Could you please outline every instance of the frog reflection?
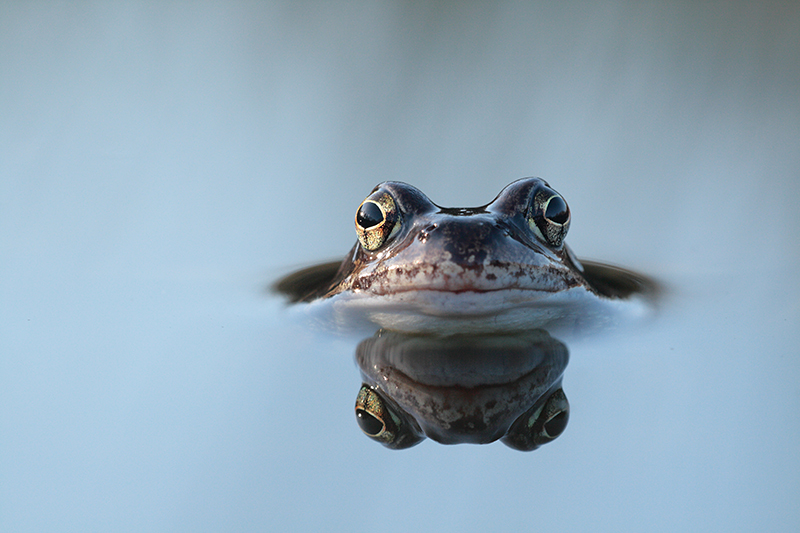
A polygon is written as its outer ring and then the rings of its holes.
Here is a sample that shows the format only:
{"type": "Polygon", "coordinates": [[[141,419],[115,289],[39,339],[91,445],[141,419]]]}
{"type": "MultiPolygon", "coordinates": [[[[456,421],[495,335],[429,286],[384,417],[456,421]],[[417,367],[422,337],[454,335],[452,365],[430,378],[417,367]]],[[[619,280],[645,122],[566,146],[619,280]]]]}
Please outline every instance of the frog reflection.
{"type": "Polygon", "coordinates": [[[355,411],[358,423],[364,433],[389,448],[400,449],[413,446],[427,437],[444,444],[469,443],[483,444],[500,440],[510,447],[521,450],[532,450],[558,437],[565,429],[569,414],[569,404],[560,384],[568,359],[568,349],[542,329],[524,333],[498,336],[448,336],[412,335],[382,331],[358,344],[356,357],[364,382],[357,396],[355,411]]]}

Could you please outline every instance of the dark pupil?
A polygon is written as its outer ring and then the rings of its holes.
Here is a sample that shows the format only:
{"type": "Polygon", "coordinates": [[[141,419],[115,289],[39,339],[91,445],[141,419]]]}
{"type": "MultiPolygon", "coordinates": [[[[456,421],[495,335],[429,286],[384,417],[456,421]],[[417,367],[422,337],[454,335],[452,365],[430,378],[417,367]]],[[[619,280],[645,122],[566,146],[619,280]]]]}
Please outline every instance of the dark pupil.
{"type": "Polygon", "coordinates": [[[365,228],[365,229],[373,227],[383,222],[384,218],[382,211],[375,203],[370,201],[362,204],[357,214],[356,220],[360,227],[365,228]]]}
{"type": "Polygon", "coordinates": [[[568,209],[564,200],[560,196],[555,196],[550,199],[547,205],[544,215],[546,219],[558,224],[563,224],[567,222],[568,218],[568,209]]]}
{"type": "Polygon", "coordinates": [[[554,438],[561,434],[564,430],[566,426],[568,417],[566,411],[562,411],[553,417],[544,424],[544,429],[547,435],[554,438]]]}
{"type": "Polygon", "coordinates": [[[356,410],[357,421],[360,427],[367,435],[376,436],[381,432],[384,426],[381,421],[366,411],[361,409],[356,410]]]}

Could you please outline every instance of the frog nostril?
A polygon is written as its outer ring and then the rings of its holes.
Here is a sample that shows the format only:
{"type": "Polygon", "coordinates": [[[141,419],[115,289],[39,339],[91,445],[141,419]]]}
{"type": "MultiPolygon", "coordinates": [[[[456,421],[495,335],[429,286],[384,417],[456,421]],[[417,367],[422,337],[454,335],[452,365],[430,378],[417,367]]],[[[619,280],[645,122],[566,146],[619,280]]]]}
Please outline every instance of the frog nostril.
{"type": "Polygon", "coordinates": [[[423,243],[427,241],[430,233],[437,229],[438,224],[434,223],[429,225],[425,228],[421,230],[418,236],[418,240],[423,243]]]}

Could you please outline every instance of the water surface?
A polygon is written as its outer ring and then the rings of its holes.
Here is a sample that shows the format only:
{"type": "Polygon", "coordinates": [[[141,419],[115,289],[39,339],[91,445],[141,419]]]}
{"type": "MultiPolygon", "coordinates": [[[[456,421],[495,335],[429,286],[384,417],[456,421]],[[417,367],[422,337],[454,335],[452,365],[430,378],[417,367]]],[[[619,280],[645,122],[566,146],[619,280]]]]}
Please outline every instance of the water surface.
{"type": "Polygon", "coordinates": [[[463,4],[457,9],[386,2],[365,7],[279,3],[183,7],[152,4],[82,6],[5,3],[0,10],[0,400],[0,530],[167,531],[337,530],[482,529],[796,531],[800,525],[800,477],[799,250],[800,101],[798,97],[800,13],[794,3],[553,6],[463,4]],[[574,217],[567,241],[577,254],[634,268],[659,278],[669,288],[654,321],[567,341],[571,358],[562,381],[572,406],[568,428],[556,441],[527,454],[497,444],[444,446],[428,441],[406,451],[389,451],[364,437],[355,422],[352,405],[361,380],[353,358],[356,339],[312,328],[263,287],[294,268],[342,256],[354,243],[354,210],[376,183],[388,179],[408,181],[445,207],[486,204],[508,181],[531,174],[543,177],[568,200],[574,217]]]}

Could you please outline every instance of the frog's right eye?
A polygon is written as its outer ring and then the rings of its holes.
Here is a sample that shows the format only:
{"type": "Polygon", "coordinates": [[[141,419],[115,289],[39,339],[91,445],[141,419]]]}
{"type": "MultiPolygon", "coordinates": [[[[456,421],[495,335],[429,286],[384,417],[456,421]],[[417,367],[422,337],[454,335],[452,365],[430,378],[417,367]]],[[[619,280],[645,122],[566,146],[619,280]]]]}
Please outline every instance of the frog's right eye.
{"type": "Polygon", "coordinates": [[[416,428],[415,424],[409,420],[407,415],[401,412],[394,405],[383,399],[377,391],[364,383],[359,391],[356,402],[355,413],[360,428],[367,436],[389,448],[394,449],[408,448],[421,442],[424,438],[416,428]]]}
{"type": "Polygon", "coordinates": [[[368,251],[375,251],[385,244],[389,239],[399,228],[397,207],[391,195],[382,191],[377,191],[364,200],[357,210],[355,220],[356,232],[362,247],[368,251]]]}

